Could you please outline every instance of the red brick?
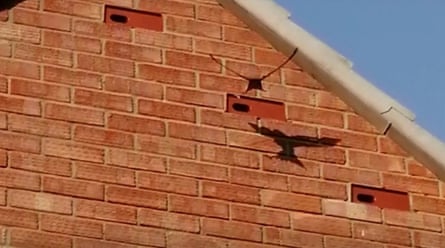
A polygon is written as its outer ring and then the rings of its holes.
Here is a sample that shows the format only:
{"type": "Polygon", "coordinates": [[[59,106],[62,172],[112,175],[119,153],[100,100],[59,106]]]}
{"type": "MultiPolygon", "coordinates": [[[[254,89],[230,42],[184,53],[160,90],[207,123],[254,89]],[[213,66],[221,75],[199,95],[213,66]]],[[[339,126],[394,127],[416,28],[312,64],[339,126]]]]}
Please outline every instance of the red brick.
{"type": "Polygon", "coordinates": [[[71,127],[69,123],[50,120],[47,120],[39,118],[35,118],[19,115],[9,115],[8,121],[9,125],[9,129],[13,131],[20,132],[42,136],[68,139],[71,135],[71,127]]]}
{"type": "Polygon", "coordinates": [[[224,96],[220,94],[216,94],[212,93],[193,90],[168,87],[167,86],[166,94],[166,98],[168,101],[177,102],[188,104],[201,106],[213,108],[224,109],[224,96]]]}
{"type": "Polygon", "coordinates": [[[205,54],[211,54],[231,58],[250,61],[252,58],[252,52],[251,48],[247,46],[230,43],[226,43],[219,41],[200,39],[195,39],[195,51],[205,54]]]}
{"type": "Polygon", "coordinates": [[[202,182],[202,196],[206,197],[213,198],[230,201],[246,203],[255,204],[260,205],[260,190],[255,188],[240,186],[233,185],[225,183],[206,182],[202,182]]]}
{"type": "Polygon", "coordinates": [[[183,34],[192,35],[200,37],[205,37],[218,39],[222,39],[222,27],[219,25],[211,23],[193,20],[193,19],[178,18],[170,16],[166,17],[166,25],[165,29],[171,32],[183,34]]]}
{"type": "Polygon", "coordinates": [[[108,128],[115,129],[135,133],[149,134],[154,135],[165,136],[166,132],[165,123],[161,121],[152,119],[136,117],[136,116],[125,115],[115,114],[110,114],[108,117],[108,128]]]}
{"type": "Polygon", "coordinates": [[[316,96],[314,92],[306,90],[298,89],[294,89],[279,85],[274,84],[264,84],[264,90],[266,91],[260,93],[261,96],[266,98],[275,99],[281,101],[297,103],[307,105],[314,105],[316,96]]]}
{"type": "Polygon", "coordinates": [[[150,155],[131,152],[127,151],[111,149],[108,154],[109,158],[108,163],[114,165],[120,166],[122,167],[142,170],[146,170],[160,172],[166,172],[166,163],[165,159],[157,157],[150,155]]]}
{"type": "Polygon", "coordinates": [[[95,181],[110,183],[134,186],[135,184],[135,172],[131,170],[124,169],[108,166],[104,166],[96,164],[88,163],[76,162],[75,177],[77,178],[90,180],[95,181]]]}
{"type": "MultiPolygon", "coordinates": [[[[0,188],[0,206],[5,206],[6,204],[6,196],[7,198],[6,188],[0,188]]],[[[0,243],[1,245],[1,241],[0,239],[0,243]]],[[[0,231],[1,233],[1,229],[0,231]]]]}
{"type": "Polygon", "coordinates": [[[275,208],[294,210],[300,211],[317,213],[321,213],[321,200],[320,198],[295,194],[269,190],[263,190],[261,193],[261,201],[262,205],[275,208]]]}
{"type": "Polygon", "coordinates": [[[386,154],[390,154],[404,156],[408,156],[408,155],[400,146],[390,139],[385,137],[380,137],[379,140],[379,151],[382,153],[386,154]]]}
{"type": "Polygon", "coordinates": [[[165,138],[150,136],[138,137],[137,149],[140,150],[153,153],[172,156],[192,159],[196,158],[197,147],[194,143],[185,141],[165,138]]]}
{"type": "Polygon", "coordinates": [[[172,248],[181,248],[185,247],[202,248],[206,248],[210,247],[215,248],[227,248],[227,241],[210,237],[200,235],[196,235],[184,233],[174,232],[169,232],[167,235],[167,247],[172,248]]]}
{"type": "Polygon", "coordinates": [[[10,235],[10,244],[12,247],[31,248],[39,248],[43,247],[48,248],[72,248],[72,239],[68,237],[64,236],[50,234],[46,233],[17,229],[12,229],[10,235]]]}
{"type": "Polygon", "coordinates": [[[310,161],[304,161],[300,160],[303,166],[296,166],[295,162],[290,160],[284,160],[278,157],[272,157],[265,155],[263,158],[263,170],[268,171],[286,174],[292,175],[296,175],[312,177],[320,177],[320,167],[319,163],[314,162],[310,161]]]}
{"type": "Polygon", "coordinates": [[[50,119],[54,119],[74,122],[81,123],[96,125],[104,125],[104,113],[101,111],[85,108],[63,105],[47,103],[45,106],[45,117],[50,119]]]}
{"type": "Polygon", "coordinates": [[[129,26],[123,25],[108,25],[106,24],[83,20],[75,20],[73,23],[73,28],[74,32],[79,34],[91,36],[95,38],[99,37],[100,38],[112,39],[122,41],[131,41],[131,30],[129,26]]]}
{"type": "Polygon", "coordinates": [[[17,170],[4,169],[0,169],[0,186],[6,187],[9,188],[14,188],[30,190],[36,191],[40,190],[40,176],[38,175],[26,172],[22,172],[17,170]]]}
{"type": "Polygon", "coordinates": [[[425,248],[434,247],[442,247],[445,242],[445,235],[441,234],[436,234],[424,232],[414,232],[414,242],[416,247],[421,247],[425,248]]]}
{"type": "Polygon", "coordinates": [[[368,133],[377,134],[379,133],[377,129],[368,122],[362,117],[358,115],[349,114],[348,116],[347,114],[347,128],[350,130],[359,131],[368,133]]]}
{"type": "Polygon", "coordinates": [[[126,59],[136,61],[156,63],[162,63],[162,57],[161,50],[156,48],[140,46],[132,45],[133,44],[120,43],[111,41],[107,41],[105,45],[105,56],[116,57],[122,59],[126,59]]]}
{"type": "Polygon", "coordinates": [[[41,150],[41,142],[40,138],[38,138],[31,136],[27,136],[11,133],[5,133],[1,132],[0,135],[0,148],[2,149],[6,149],[15,151],[19,151],[33,153],[39,153],[41,150]]]}
{"type": "Polygon", "coordinates": [[[365,153],[354,151],[349,151],[349,157],[350,165],[354,167],[358,167],[367,168],[375,170],[395,172],[405,172],[405,164],[403,158],[397,157],[393,157],[377,154],[365,153]]]}
{"type": "Polygon", "coordinates": [[[57,65],[71,67],[73,64],[73,56],[71,51],[59,50],[52,48],[47,48],[30,45],[24,44],[16,44],[15,46],[14,55],[16,58],[26,60],[32,61],[40,63],[57,65]]]}
{"type": "Polygon", "coordinates": [[[430,213],[442,215],[445,215],[445,200],[437,198],[421,196],[413,195],[411,201],[413,211],[414,210],[430,213]]]}
{"type": "Polygon", "coordinates": [[[208,164],[192,162],[186,161],[174,160],[170,159],[169,169],[171,174],[181,175],[199,178],[209,179],[221,181],[228,181],[228,169],[225,167],[208,164]]]}
{"type": "Polygon", "coordinates": [[[288,106],[288,118],[292,120],[301,121],[309,123],[318,124],[335,127],[343,128],[344,125],[343,114],[339,112],[330,111],[313,108],[304,107],[300,106],[288,106]]]}
{"type": "Polygon", "coordinates": [[[9,15],[8,10],[4,10],[0,11],[0,21],[4,21],[5,22],[9,19],[9,15]]]}
{"type": "Polygon", "coordinates": [[[382,221],[382,216],[380,208],[370,205],[356,203],[348,202],[337,200],[323,199],[323,211],[325,215],[340,217],[357,220],[381,223],[382,221]]]}
{"type": "Polygon", "coordinates": [[[44,69],[43,78],[45,81],[54,82],[61,84],[91,88],[101,89],[101,75],[97,74],[80,71],[76,71],[70,70],[63,68],[59,68],[55,67],[45,66],[44,69]]]}
{"type": "Polygon", "coordinates": [[[131,0],[79,0],[82,1],[87,2],[91,2],[103,4],[108,4],[116,6],[126,7],[129,8],[133,7],[133,1],[131,0]]]}
{"type": "MultiPolygon", "coordinates": [[[[268,48],[271,47],[269,43],[257,33],[249,29],[243,29],[236,27],[224,26],[224,38],[223,36],[224,41],[232,42],[242,44],[254,46],[264,47],[268,48]]],[[[198,10],[202,8],[204,6],[200,6],[198,10]]]]}
{"type": "Polygon", "coordinates": [[[407,166],[408,174],[414,176],[418,176],[423,177],[436,179],[436,176],[428,169],[423,165],[414,160],[410,160],[407,162],[407,166]]]}
{"type": "Polygon", "coordinates": [[[77,160],[104,163],[104,149],[85,145],[80,144],[76,143],[57,140],[44,140],[43,145],[43,153],[46,155],[64,158],[77,160]]]}
{"type": "Polygon", "coordinates": [[[298,158],[302,158],[312,160],[323,162],[339,164],[343,164],[346,162],[346,158],[345,151],[342,149],[334,147],[311,147],[299,146],[297,141],[296,143],[290,145],[296,145],[294,149],[294,153],[298,158]]]}
{"type": "Polygon", "coordinates": [[[392,225],[420,229],[434,231],[438,232],[442,231],[441,221],[440,217],[432,215],[428,215],[419,213],[415,213],[409,212],[390,209],[384,209],[383,211],[384,215],[385,223],[392,225]]]}
{"type": "Polygon", "coordinates": [[[111,242],[94,239],[82,239],[78,238],[76,239],[75,240],[75,246],[73,247],[80,248],[137,248],[137,246],[135,245],[128,245],[120,243],[111,242]]]}
{"type": "MultiPolygon", "coordinates": [[[[60,32],[44,31],[43,36],[43,43],[45,46],[58,48],[78,51],[85,52],[96,53],[100,53],[102,49],[102,45],[100,40],[98,39],[91,38],[79,36],[75,36],[71,34],[62,33],[60,32]]],[[[52,2],[57,2],[53,0],[52,2]]],[[[61,1],[56,1],[59,2],[61,1]]]]}
{"type": "Polygon", "coordinates": [[[228,145],[233,147],[237,147],[241,148],[261,151],[274,153],[278,153],[282,152],[282,146],[276,143],[274,138],[261,135],[257,134],[253,134],[241,132],[229,131],[228,134],[228,145]]]}
{"type": "Polygon", "coordinates": [[[179,85],[186,86],[194,87],[196,84],[196,76],[194,72],[181,70],[175,68],[163,67],[155,65],[145,64],[139,64],[137,69],[138,69],[137,77],[142,79],[159,82],[167,84],[179,85]]]}
{"type": "Polygon", "coordinates": [[[401,175],[384,173],[382,176],[383,182],[383,186],[388,189],[400,191],[406,191],[410,192],[427,194],[432,195],[439,195],[439,185],[438,181],[434,180],[413,177],[401,175]]]}
{"type": "Polygon", "coordinates": [[[263,237],[265,243],[281,245],[288,247],[312,247],[316,248],[323,247],[323,239],[321,235],[312,234],[303,232],[291,231],[286,229],[266,228],[264,230],[264,239],[263,237]]]}
{"type": "Polygon", "coordinates": [[[409,230],[397,228],[388,227],[380,225],[374,224],[357,223],[353,223],[353,236],[358,239],[363,239],[385,243],[397,244],[411,246],[411,236],[409,230]]]}
{"type": "Polygon", "coordinates": [[[107,203],[97,201],[77,200],[74,205],[75,211],[76,216],[109,221],[119,222],[132,224],[136,224],[136,208],[107,203]]]}
{"type": "Polygon", "coordinates": [[[122,60],[118,59],[106,58],[95,56],[83,54],[77,54],[77,66],[78,68],[92,71],[96,72],[107,73],[115,75],[119,75],[124,76],[133,77],[135,72],[135,66],[134,62],[130,61],[122,60]]]}
{"type": "Polygon", "coordinates": [[[335,237],[326,237],[325,242],[325,247],[328,248],[340,248],[351,247],[370,248],[384,248],[382,244],[371,242],[358,240],[350,239],[335,237]]]}
{"type": "Polygon", "coordinates": [[[6,151],[4,150],[0,150],[0,167],[7,167],[8,163],[8,155],[6,151]]]}
{"type": "Polygon", "coordinates": [[[38,217],[37,213],[34,213],[20,210],[10,209],[0,208],[0,225],[5,226],[20,227],[32,229],[37,229],[38,227],[38,217]]]}
{"type": "Polygon", "coordinates": [[[0,59],[0,74],[8,76],[14,76],[27,78],[34,79],[39,79],[40,77],[40,65],[38,64],[30,63],[22,61],[11,61],[10,59],[6,60],[4,59],[0,59]]]}
{"type": "Polygon", "coordinates": [[[45,193],[39,193],[13,190],[8,192],[8,199],[10,206],[17,208],[21,208],[40,211],[72,215],[72,201],[68,198],[45,193]]]}
{"type": "Polygon", "coordinates": [[[201,142],[219,144],[225,144],[226,142],[225,132],[224,130],[205,127],[191,125],[179,123],[174,123],[172,122],[168,124],[169,136],[175,138],[190,140],[201,142]]]}
{"type": "MultiPolygon", "coordinates": [[[[258,64],[264,64],[268,65],[275,66],[282,64],[284,61],[288,59],[288,55],[285,55],[280,52],[273,49],[265,49],[255,48],[255,62],[258,64]]],[[[299,66],[294,63],[292,62],[294,61],[290,61],[289,63],[284,66],[284,68],[300,69],[299,68],[299,66]]]]}
{"type": "MultiPolygon", "coordinates": [[[[12,45],[10,41],[2,40],[0,42],[0,56],[5,57],[11,57],[12,55],[12,45]]],[[[0,12],[0,16],[1,14],[3,12],[0,12]]]]}
{"type": "Polygon", "coordinates": [[[346,200],[347,198],[347,189],[346,184],[317,180],[310,180],[306,178],[299,178],[293,177],[289,179],[290,186],[290,190],[293,192],[306,194],[319,196],[329,198],[334,198],[346,200]]]}
{"type": "Polygon", "coordinates": [[[208,200],[199,198],[186,197],[182,196],[174,195],[170,195],[169,200],[169,211],[195,215],[222,218],[228,219],[229,215],[229,204],[219,201],[208,200]]]}
{"type": "Polygon", "coordinates": [[[350,183],[355,183],[376,186],[380,186],[381,184],[380,178],[380,174],[375,171],[359,169],[332,165],[327,165],[327,164],[323,166],[323,178],[339,181],[350,183]]]}
{"type": "Polygon", "coordinates": [[[286,176],[273,174],[271,173],[266,173],[253,170],[248,170],[232,168],[230,171],[230,182],[232,183],[263,188],[270,189],[274,189],[287,191],[288,187],[288,181],[286,176]]]}
{"type": "Polygon", "coordinates": [[[226,128],[243,130],[248,131],[255,131],[248,123],[256,123],[256,117],[248,115],[241,115],[232,113],[228,113],[217,111],[206,109],[201,109],[200,114],[201,124],[203,124],[215,127],[222,127],[226,128]]]}
{"type": "Polygon", "coordinates": [[[231,248],[280,248],[279,246],[269,245],[256,243],[250,242],[241,241],[231,240],[228,247],[231,248]]]}
{"type": "Polygon", "coordinates": [[[221,72],[221,65],[215,62],[208,56],[204,56],[191,54],[187,53],[171,51],[166,51],[165,57],[166,61],[165,63],[168,65],[183,68],[201,71],[213,72],[217,72],[217,73],[221,72]]]}
{"type": "Polygon", "coordinates": [[[85,181],[70,179],[66,179],[50,177],[44,176],[42,184],[42,188],[44,192],[56,193],[58,194],[71,196],[85,198],[103,200],[104,198],[104,186],[101,184],[85,181]]]}
{"type": "Polygon", "coordinates": [[[136,29],[134,38],[136,43],[153,46],[158,47],[169,48],[173,49],[178,50],[192,51],[192,37],[183,36],[172,34],[162,33],[150,30],[136,29]]]}
{"type": "Polygon", "coordinates": [[[200,231],[200,227],[199,218],[194,216],[166,212],[164,211],[160,211],[145,209],[141,209],[138,217],[140,225],[146,226],[150,226],[160,228],[176,230],[188,232],[192,232],[196,233],[200,231]]]}
{"type": "Polygon", "coordinates": [[[232,25],[237,27],[241,27],[246,25],[245,24],[235,16],[231,13],[220,6],[219,6],[198,5],[197,14],[197,19],[207,21],[214,22],[219,24],[223,24],[232,25]]]}
{"type": "MultiPolygon", "coordinates": [[[[277,66],[266,66],[254,64],[251,61],[250,63],[227,60],[225,62],[226,68],[230,68],[231,70],[236,72],[248,78],[260,78],[264,75],[271,73],[277,66]]],[[[273,83],[281,84],[281,78],[280,71],[276,71],[269,76],[265,81],[273,83]]],[[[226,69],[225,72],[226,75],[233,76],[238,78],[240,76],[226,69]]],[[[276,98],[278,96],[275,94],[276,98]]]]}
{"type": "Polygon", "coordinates": [[[240,205],[231,205],[231,216],[232,220],[234,220],[253,223],[265,225],[269,225],[283,227],[290,227],[290,221],[289,214],[285,212],[278,211],[260,208],[244,206],[240,205]]]}
{"type": "Polygon", "coordinates": [[[277,120],[269,119],[261,120],[261,125],[273,131],[262,130],[262,134],[269,134],[275,136],[291,137],[294,136],[299,137],[304,136],[308,136],[307,138],[318,137],[318,129],[315,127],[307,125],[294,123],[290,122],[285,122],[277,120]],[[279,134],[274,130],[279,130],[279,134]]]}
{"type": "Polygon", "coordinates": [[[248,224],[236,222],[229,222],[221,220],[211,219],[203,219],[202,228],[202,232],[207,235],[236,239],[246,240],[257,241],[257,242],[262,240],[262,231],[260,227],[255,225],[248,224]]]}
{"type": "Polygon", "coordinates": [[[125,148],[133,148],[134,144],[134,138],[132,134],[130,134],[119,132],[101,129],[83,126],[77,126],[74,131],[74,140],[88,143],[97,144],[108,146],[118,147],[125,148]]]}
{"type": "Polygon", "coordinates": [[[127,94],[139,96],[156,99],[163,99],[163,88],[161,84],[148,82],[144,81],[138,81],[130,79],[117,77],[107,76],[104,82],[104,90],[115,92],[127,94]]]}
{"type": "Polygon", "coordinates": [[[258,154],[251,152],[246,152],[242,150],[232,149],[224,147],[211,146],[206,144],[200,146],[200,150],[201,160],[209,162],[217,163],[227,165],[232,165],[241,167],[254,168],[259,168],[260,160],[258,154]]]}
{"type": "Polygon", "coordinates": [[[63,1],[51,0],[47,0],[44,2],[43,9],[46,11],[48,11],[71,15],[96,19],[100,19],[102,15],[102,9],[100,5],[96,4],[81,2],[77,2],[69,0],[63,1]]]}
{"type": "Polygon", "coordinates": [[[152,12],[166,14],[176,15],[188,17],[194,17],[195,13],[195,9],[193,4],[188,3],[184,3],[176,1],[166,0],[147,0],[139,2],[138,7],[138,8],[152,12]]]}
{"type": "Polygon", "coordinates": [[[291,215],[292,221],[292,225],[293,229],[298,230],[314,233],[317,233],[329,235],[351,237],[351,225],[349,221],[336,218],[328,217],[320,215],[312,215],[300,213],[294,213],[291,215]]]}
{"type": "Polygon", "coordinates": [[[165,231],[149,228],[131,227],[133,226],[115,225],[107,224],[105,227],[104,236],[106,240],[118,241],[121,242],[140,245],[161,247],[165,247],[165,231]]]}
{"type": "Polygon", "coordinates": [[[9,92],[8,91],[8,79],[5,77],[0,77],[0,92],[5,93],[9,92]]]}
{"type": "Polygon", "coordinates": [[[343,101],[338,97],[329,92],[321,91],[317,93],[318,97],[317,98],[317,105],[318,107],[330,109],[343,111],[348,112],[353,112],[353,110],[343,101]]]}
{"type": "Polygon", "coordinates": [[[146,173],[138,173],[138,187],[143,188],[159,191],[161,191],[179,194],[192,195],[197,195],[198,191],[198,181],[193,179],[174,176],[169,175],[146,173]]]}
{"type": "Polygon", "coordinates": [[[33,81],[16,79],[11,79],[11,84],[10,90],[11,94],[19,95],[28,96],[36,98],[52,100],[66,102],[70,102],[70,89],[66,87],[50,84],[45,84],[33,81]]]}
{"type": "Polygon", "coordinates": [[[114,186],[109,186],[106,193],[108,201],[118,203],[136,206],[149,207],[149,208],[166,209],[167,207],[167,195],[162,193],[151,191],[131,189],[131,188],[118,187],[114,186]]]}
{"type": "Polygon", "coordinates": [[[22,2],[17,5],[17,7],[32,9],[39,9],[40,5],[40,1],[38,0],[27,0],[29,1],[22,2]]]}
{"type": "Polygon", "coordinates": [[[159,117],[164,118],[178,120],[191,122],[195,122],[196,117],[196,112],[195,108],[186,106],[155,101],[145,100],[141,99],[138,103],[138,113],[140,114],[159,117]]]}
{"type": "Polygon", "coordinates": [[[40,221],[41,229],[48,232],[55,233],[60,233],[69,235],[96,238],[101,238],[103,230],[101,223],[89,221],[89,220],[76,219],[71,217],[65,217],[54,215],[41,215],[40,221]]]}
{"type": "Polygon", "coordinates": [[[247,81],[224,76],[210,75],[204,74],[200,74],[200,81],[199,85],[201,89],[211,90],[214,91],[221,92],[225,92],[239,94],[244,93],[247,87],[247,81]]]}
{"type": "Polygon", "coordinates": [[[340,141],[336,145],[359,149],[373,151],[377,151],[377,140],[375,136],[364,135],[356,133],[340,131],[341,130],[327,129],[322,128],[320,131],[320,137],[327,137],[337,139],[340,141]]]}
{"type": "Polygon", "coordinates": [[[36,172],[48,174],[52,174],[62,176],[71,176],[71,162],[67,160],[63,159],[54,158],[26,153],[11,152],[9,158],[10,156],[10,164],[11,168],[36,172]]]}
{"type": "Polygon", "coordinates": [[[19,113],[29,115],[40,116],[41,112],[40,102],[38,101],[23,98],[8,96],[0,95],[0,110],[4,111],[9,112],[19,113]]]}
{"type": "Polygon", "coordinates": [[[71,30],[71,18],[64,16],[50,13],[46,12],[39,12],[31,11],[17,8],[13,10],[13,15],[14,23],[22,24],[32,26],[38,27],[58,30],[67,31],[71,30]]]}

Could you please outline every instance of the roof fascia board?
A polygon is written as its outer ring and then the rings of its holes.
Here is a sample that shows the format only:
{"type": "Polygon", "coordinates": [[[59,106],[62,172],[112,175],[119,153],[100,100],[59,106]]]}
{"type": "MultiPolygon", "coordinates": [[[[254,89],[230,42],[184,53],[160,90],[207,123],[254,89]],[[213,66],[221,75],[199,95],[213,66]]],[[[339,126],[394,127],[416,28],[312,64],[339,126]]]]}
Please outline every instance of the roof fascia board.
{"type": "Polygon", "coordinates": [[[445,162],[443,158],[445,151],[445,144],[414,123],[415,115],[402,105],[352,70],[350,62],[331,48],[319,40],[290,20],[288,12],[272,0],[217,0],[221,5],[246,23],[250,28],[258,33],[264,38],[276,49],[286,55],[290,55],[296,46],[300,50],[292,60],[298,64],[315,78],[329,90],[338,96],[379,130],[382,134],[386,134],[434,173],[438,177],[445,181],[445,162]]]}

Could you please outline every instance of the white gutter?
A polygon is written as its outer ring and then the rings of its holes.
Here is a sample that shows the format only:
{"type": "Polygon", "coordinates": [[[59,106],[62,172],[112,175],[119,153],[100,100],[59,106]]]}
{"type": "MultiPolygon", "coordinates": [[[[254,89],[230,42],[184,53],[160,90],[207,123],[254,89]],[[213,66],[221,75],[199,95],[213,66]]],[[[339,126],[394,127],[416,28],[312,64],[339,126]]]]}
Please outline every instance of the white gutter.
{"type": "Polygon", "coordinates": [[[276,49],[286,55],[290,55],[297,46],[299,50],[293,61],[301,66],[306,71],[312,75],[329,90],[339,97],[378,129],[382,134],[386,134],[431,171],[441,180],[445,182],[445,144],[440,141],[414,122],[415,117],[412,112],[377,88],[372,84],[351,69],[352,64],[334,50],[307,32],[289,19],[290,14],[272,0],[217,0],[221,5],[242,20],[253,30],[260,34],[276,49]]]}

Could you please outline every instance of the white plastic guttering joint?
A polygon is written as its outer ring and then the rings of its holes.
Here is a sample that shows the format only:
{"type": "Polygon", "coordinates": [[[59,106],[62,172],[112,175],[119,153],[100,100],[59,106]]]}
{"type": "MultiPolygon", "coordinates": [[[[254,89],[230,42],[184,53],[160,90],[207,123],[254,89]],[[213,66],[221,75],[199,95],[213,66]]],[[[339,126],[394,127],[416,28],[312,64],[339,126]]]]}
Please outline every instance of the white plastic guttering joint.
{"type": "Polygon", "coordinates": [[[290,55],[297,46],[299,50],[293,61],[301,66],[306,71],[312,75],[329,90],[339,97],[379,130],[382,134],[386,134],[420,162],[433,172],[436,176],[445,182],[445,144],[414,123],[415,115],[402,105],[377,88],[351,69],[352,63],[289,19],[290,14],[272,0],[217,0],[221,5],[242,20],[253,30],[260,34],[276,49],[286,55],[290,55]]]}

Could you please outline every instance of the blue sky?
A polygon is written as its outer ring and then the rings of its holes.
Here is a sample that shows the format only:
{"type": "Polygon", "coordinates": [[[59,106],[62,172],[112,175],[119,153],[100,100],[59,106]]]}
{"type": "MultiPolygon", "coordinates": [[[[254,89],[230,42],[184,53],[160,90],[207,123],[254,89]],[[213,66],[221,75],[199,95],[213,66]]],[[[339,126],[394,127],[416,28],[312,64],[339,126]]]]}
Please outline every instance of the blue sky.
{"type": "Polygon", "coordinates": [[[441,0],[426,1],[422,0],[375,0],[371,1],[341,0],[332,1],[324,0],[275,0],[293,14],[292,18],[295,22],[345,56],[354,63],[354,69],[368,80],[410,109],[416,114],[416,122],[440,139],[445,141],[445,66],[445,1],[441,0]]]}

